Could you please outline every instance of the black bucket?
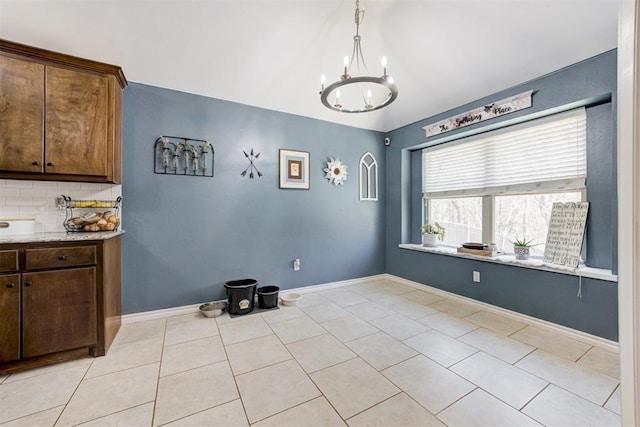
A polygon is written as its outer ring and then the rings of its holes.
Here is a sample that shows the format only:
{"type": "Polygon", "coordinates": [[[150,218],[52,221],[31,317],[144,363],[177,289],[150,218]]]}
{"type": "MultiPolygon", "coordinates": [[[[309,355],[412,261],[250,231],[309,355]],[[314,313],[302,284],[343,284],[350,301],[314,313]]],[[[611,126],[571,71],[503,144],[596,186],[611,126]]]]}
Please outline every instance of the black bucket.
{"type": "Polygon", "coordinates": [[[229,281],[225,283],[225,288],[227,292],[228,300],[227,309],[230,314],[237,315],[250,313],[254,308],[254,304],[255,292],[258,281],[253,279],[242,279],[240,280],[229,281]]]}
{"type": "Polygon", "coordinates": [[[259,308],[267,309],[276,307],[278,304],[278,300],[279,286],[265,286],[257,289],[258,301],[259,308]]]}

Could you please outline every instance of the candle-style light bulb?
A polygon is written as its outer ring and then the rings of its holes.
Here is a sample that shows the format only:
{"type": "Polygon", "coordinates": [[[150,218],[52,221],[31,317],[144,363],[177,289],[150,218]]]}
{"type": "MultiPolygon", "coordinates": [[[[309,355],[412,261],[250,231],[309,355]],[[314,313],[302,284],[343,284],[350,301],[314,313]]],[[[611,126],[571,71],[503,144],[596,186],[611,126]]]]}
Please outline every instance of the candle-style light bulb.
{"type": "Polygon", "coordinates": [[[341,94],[339,89],[338,91],[337,89],[336,94],[336,104],[339,104],[339,99],[341,94]]]}
{"type": "Polygon", "coordinates": [[[386,76],[387,74],[386,68],[387,66],[387,60],[386,56],[383,56],[381,62],[381,64],[383,68],[383,76],[386,76]]]}
{"type": "Polygon", "coordinates": [[[372,94],[371,90],[368,90],[366,95],[367,99],[367,103],[366,107],[371,107],[371,102],[372,94]]]}
{"type": "Polygon", "coordinates": [[[344,75],[347,75],[347,71],[349,62],[349,60],[348,56],[345,56],[344,59],[343,63],[344,65],[344,75]]]}
{"type": "Polygon", "coordinates": [[[324,91],[324,85],[326,81],[325,75],[323,73],[320,78],[321,84],[321,91],[324,91]]]}

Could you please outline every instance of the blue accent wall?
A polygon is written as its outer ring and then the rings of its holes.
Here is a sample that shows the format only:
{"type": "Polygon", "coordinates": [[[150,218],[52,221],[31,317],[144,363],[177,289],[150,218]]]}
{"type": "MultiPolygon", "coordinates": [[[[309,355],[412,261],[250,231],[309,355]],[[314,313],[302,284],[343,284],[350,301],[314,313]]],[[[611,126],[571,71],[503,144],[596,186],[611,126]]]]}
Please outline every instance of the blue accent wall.
{"type": "Polygon", "coordinates": [[[421,207],[420,192],[421,178],[419,149],[443,138],[454,139],[473,133],[503,126],[525,119],[577,106],[586,106],[588,119],[587,152],[588,160],[587,198],[590,203],[586,245],[586,262],[589,266],[617,271],[616,262],[617,208],[615,126],[615,99],[617,75],[617,54],[613,50],[550,74],[390,132],[391,145],[386,152],[386,263],[388,273],[563,325],[616,341],[618,333],[617,283],[582,278],[582,298],[577,298],[579,277],[403,249],[397,246],[401,243],[419,243],[420,235],[417,227],[421,222],[421,207]],[[421,127],[487,104],[528,90],[534,91],[532,107],[521,111],[427,139],[421,127]],[[473,270],[481,272],[482,283],[476,284],[471,281],[473,270]]]}
{"type": "Polygon", "coordinates": [[[385,182],[384,136],[380,133],[131,82],[124,93],[123,154],[123,225],[127,233],[123,239],[123,314],[180,306],[225,298],[224,282],[235,279],[256,278],[261,285],[274,284],[286,289],[385,273],[384,187],[380,185],[380,202],[360,202],[358,190],[358,161],[369,150],[379,162],[380,184],[385,182]],[[215,148],[215,178],[205,178],[153,174],[154,141],[162,134],[210,140],[215,148]],[[310,152],[310,190],[285,190],[278,187],[278,150],[282,148],[310,152]],[[339,158],[349,166],[349,175],[344,185],[336,186],[325,180],[323,169],[330,157],[339,158]],[[239,175],[249,164],[242,151],[253,149],[261,154],[255,165],[265,176],[252,179],[239,175]],[[295,273],[291,264],[295,258],[301,259],[301,270],[295,273]]]}
{"type": "Polygon", "coordinates": [[[591,203],[585,252],[588,266],[616,270],[617,223],[616,150],[616,51],[611,51],[561,70],[390,132],[391,146],[383,146],[383,134],[215,99],[134,83],[125,90],[123,134],[123,224],[128,233],[123,238],[123,310],[125,314],[185,305],[225,298],[224,281],[251,277],[287,289],[378,274],[385,272],[613,340],[617,340],[617,283],[582,278],[582,298],[577,297],[579,277],[402,249],[397,244],[421,241],[418,227],[422,221],[420,149],[440,137],[427,140],[421,127],[459,113],[528,90],[534,90],[533,107],[443,135],[451,139],[571,107],[586,105],[588,117],[588,199],[591,203]],[[215,178],[201,178],[153,174],[153,143],[161,133],[211,140],[215,149],[215,178]],[[282,148],[311,152],[311,190],[282,190],[278,188],[278,151],[282,148]],[[358,161],[367,150],[373,153],[379,163],[379,202],[361,202],[358,198],[358,161]],[[349,177],[342,187],[327,183],[323,170],[329,157],[338,157],[349,166],[349,177]],[[241,151],[253,149],[261,154],[256,165],[265,177],[250,180],[239,175],[249,164],[241,151]],[[473,270],[481,272],[482,283],[474,284],[471,279],[473,270]],[[293,259],[301,258],[302,271],[293,272],[293,259]]]}

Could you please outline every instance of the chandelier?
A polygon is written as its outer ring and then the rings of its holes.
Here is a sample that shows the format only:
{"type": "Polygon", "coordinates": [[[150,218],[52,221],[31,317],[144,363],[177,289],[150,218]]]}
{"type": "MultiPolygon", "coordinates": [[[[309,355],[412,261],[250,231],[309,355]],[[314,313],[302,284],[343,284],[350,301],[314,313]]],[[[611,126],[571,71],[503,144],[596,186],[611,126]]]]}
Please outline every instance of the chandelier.
{"type": "Polygon", "coordinates": [[[355,15],[356,33],[353,39],[353,49],[351,57],[345,56],[344,61],[344,71],[339,80],[331,84],[325,88],[325,76],[321,75],[321,103],[331,110],[347,113],[362,113],[380,109],[390,104],[398,97],[398,87],[394,82],[392,77],[387,74],[387,68],[386,57],[382,57],[381,63],[383,70],[383,75],[379,77],[373,76],[353,76],[349,74],[354,64],[359,72],[361,66],[367,69],[361,45],[361,37],[358,32],[364,17],[364,10],[359,9],[359,0],[356,0],[355,15]]]}

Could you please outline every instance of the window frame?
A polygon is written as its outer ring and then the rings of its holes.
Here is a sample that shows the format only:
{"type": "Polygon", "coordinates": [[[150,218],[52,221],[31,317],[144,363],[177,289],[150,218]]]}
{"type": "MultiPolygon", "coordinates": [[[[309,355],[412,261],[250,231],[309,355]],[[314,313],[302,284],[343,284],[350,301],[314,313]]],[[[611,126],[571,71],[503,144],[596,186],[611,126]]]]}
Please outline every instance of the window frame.
{"type": "MultiPolygon", "coordinates": [[[[535,191],[535,190],[530,191],[504,194],[495,194],[480,196],[475,195],[454,197],[448,196],[439,197],[423,198],[423,215],[424,223],[429,223],[433,222],[431,215],[430,203],[432,199],[449,198],[482,197],[482,241],[488,243],[495,242],[495,233],[496,229],[495,218],[495,200],[496,196],[507,195],[511,196],[526,195],[577,192],[581,192],[581,202],[587,201],[587,190],[586,186],[580,189],[559,189],[552,191],[547,189],[535,191]]],[[[457,245],[442,244],[442,246],[453,247],[458,247],[461,242],[457,245]]],[[[514,253],[511,251],[506,251],[502,248],[503,252],[508,253],[514,253]]]]}

